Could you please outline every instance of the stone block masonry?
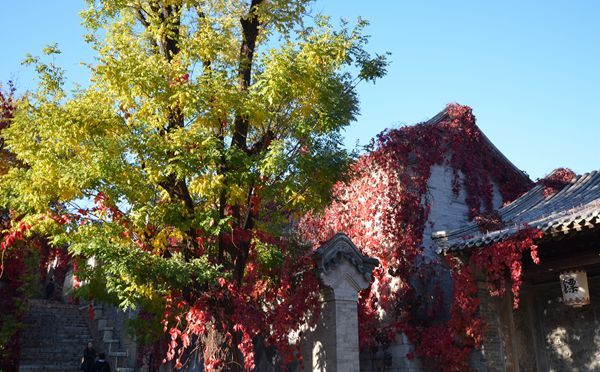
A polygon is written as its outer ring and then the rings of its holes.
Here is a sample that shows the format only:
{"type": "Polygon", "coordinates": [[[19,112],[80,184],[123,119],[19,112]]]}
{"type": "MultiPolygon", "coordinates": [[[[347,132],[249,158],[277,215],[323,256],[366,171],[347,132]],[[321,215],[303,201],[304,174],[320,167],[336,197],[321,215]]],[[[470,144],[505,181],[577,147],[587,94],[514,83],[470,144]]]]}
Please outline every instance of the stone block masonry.
{"type": "Polygon", "coordinates": [[[22,345],[20,365],[19,371],[39,371],[72,372],[79,371],[83,350],[88,342],[92,340],[92,335],[84,314],[79,311],[77,305],[70,305],[58,302],[38,299],[30,299],[28,303],[28,310],[24,319],[25,327],[21,335],[22,345]]]}

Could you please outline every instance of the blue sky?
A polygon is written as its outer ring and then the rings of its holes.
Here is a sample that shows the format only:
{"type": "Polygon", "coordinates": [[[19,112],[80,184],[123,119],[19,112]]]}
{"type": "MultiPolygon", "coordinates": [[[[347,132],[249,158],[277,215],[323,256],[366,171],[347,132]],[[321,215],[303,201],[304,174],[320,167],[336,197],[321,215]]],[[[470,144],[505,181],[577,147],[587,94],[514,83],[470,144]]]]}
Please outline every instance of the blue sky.
{"type": "MultiPolygon", "coordinates": [[[[506,156],[535,179],[560,166],[570,167],[578,173],[600,169],[600,1],[468,1],[316,0],[313,11],[353,20],[359,16],[370,20],[371,52],[392,52],[388,75],[375,85],[360,85],[361,115],[346,132],[346,144],[352,148],[357,141],[364,144],[383,129],[423,121],[434,115],[452,101],[471,106],[478,119],[478,125],[506,156]]],[[[44,45],[57,42],[63,53],[56,61],[66,68],[69,81],[85,83],[88,73],[78,62],[92,60],[93,54],[82,40],[78,14],[84,2],[72,0],[6,1],[0,14],[2,53],[0,59],[0,83],[13,78],[21,90],[33,89],[32,72],[19,64],[27,53],[39,54],[44,45]]]]}

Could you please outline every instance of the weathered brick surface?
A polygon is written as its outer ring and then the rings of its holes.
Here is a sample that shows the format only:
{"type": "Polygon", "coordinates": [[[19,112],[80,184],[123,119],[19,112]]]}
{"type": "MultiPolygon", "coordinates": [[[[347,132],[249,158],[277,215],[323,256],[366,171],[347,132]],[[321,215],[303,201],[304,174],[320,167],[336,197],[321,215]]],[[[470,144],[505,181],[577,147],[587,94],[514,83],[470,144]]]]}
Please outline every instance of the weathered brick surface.
{"type": "MultiPolygon", "coordinates": [[[[431,175],[428,181],[428,190],[427,197],[430,207],[429,217],[424,229],[423,240],[423,245],[427,254],[432,257],[435,253],[432,246],[431,234],[436,231],[447,231],[459,228],[468,222],[468,208],[465,201],[466,197],[465,191],[461,188],[457,196],[453,194],[452,185],[454,177],[452,168],[440,165],[434,165],[431,169],[431,175]]],[[[503,202],[497,186],[494,185],[493,202],[494,208],[499,208],[503,202]]],[[[458,174],[462,179],[462,173],[458,174]]]]}
{"type": "Polygon", "coordinates": [[[478,370],[492,372],[496,372],[505,371],[504,366],[505,356],[503,348],[502,333],[499,316],[500,308],[500,300],[489,295],[489,291],[485,282],[481,281],[477,282],[478,290],[478,295],[481,301],[479,311],[482,318],[486,324],[486,333],[480,354],[482,357],[479,361],[478,370]]]}

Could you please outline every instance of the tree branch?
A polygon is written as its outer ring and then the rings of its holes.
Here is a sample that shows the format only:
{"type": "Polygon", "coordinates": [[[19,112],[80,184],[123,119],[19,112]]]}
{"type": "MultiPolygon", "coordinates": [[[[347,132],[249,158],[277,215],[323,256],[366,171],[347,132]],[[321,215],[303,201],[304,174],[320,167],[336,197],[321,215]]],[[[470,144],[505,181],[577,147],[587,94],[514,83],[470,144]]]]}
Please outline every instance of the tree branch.
{"type": "MultiPolygon", "coordinates": [[[[240,19],[242,30],[242,42],[240,50],[238,72],[238,89],[242,92],[246,92],[251,84],[251,78],[253,59],[256,46],[256,42],[259,32],[260,23],[258,17],[257,10],[264,0],[252,0],[248,15],[244,18],[240,19]]],[[[247,137],[249,125],[249,120],[247,116],[237,112],[234,122],[234,132],[232,138],[232,145],[246,151],[247,149],[247,137]]]]}

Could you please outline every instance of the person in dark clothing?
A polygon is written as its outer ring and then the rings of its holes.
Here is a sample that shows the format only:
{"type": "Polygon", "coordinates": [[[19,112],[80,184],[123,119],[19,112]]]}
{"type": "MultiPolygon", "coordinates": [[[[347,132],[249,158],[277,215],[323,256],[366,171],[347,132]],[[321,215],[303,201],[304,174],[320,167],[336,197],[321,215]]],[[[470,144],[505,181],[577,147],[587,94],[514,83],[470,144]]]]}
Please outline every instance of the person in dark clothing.
{"type": "Polygon", "coordinates": [[[51,299],[53,298],[55,289],[55,285],[52,277],[49,281],[47,284],[45,289],[46,299],[50,300],[51,299]]]}
{"type": "Polygon", "coordinates": [[[83,356],[82,361],[81,370],[85,372],[94,372],[96,371],[95,366],[96,352],[91,341],[87,345],[83,352],[83,356]]]}
{"type": "Polygon", "coordinates": [[[100,353],[99,355],[99,359],[96,361],[95,366],[95,371],[98,372],[109,372],[111,371],[109,363],[105,360],[106,357],[104,353],[100,353]]]}

